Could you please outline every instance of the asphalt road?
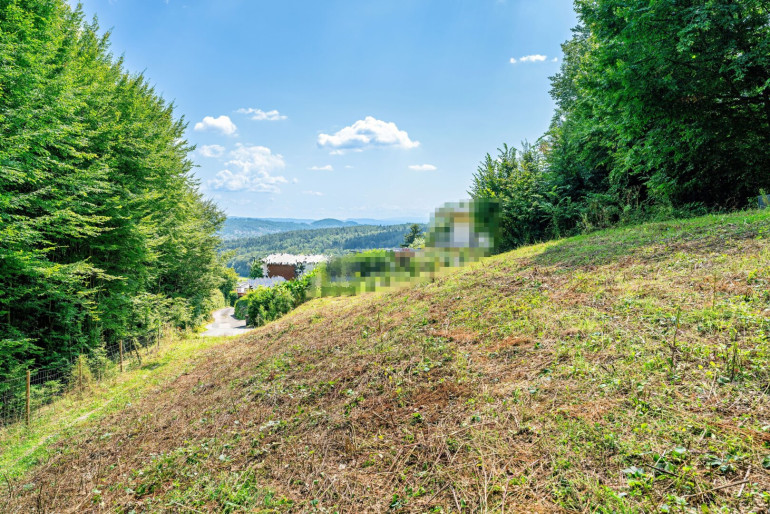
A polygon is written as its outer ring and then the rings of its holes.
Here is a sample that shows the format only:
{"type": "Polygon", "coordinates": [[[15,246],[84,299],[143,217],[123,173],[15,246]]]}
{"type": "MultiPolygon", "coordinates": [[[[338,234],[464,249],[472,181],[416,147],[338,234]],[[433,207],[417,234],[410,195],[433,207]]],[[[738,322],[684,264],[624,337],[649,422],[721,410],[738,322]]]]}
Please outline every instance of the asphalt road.
{"type": "Polygon", "coordinates": [[[247,328],[244,320],[239,320],[234,317],[234,308],[230,307],[214,311],[213,315],[215,322],[206,326],[206,331],[201,335],[206,336],[231,336],[243,334],[251,330],[250,328],[247,328]]]}

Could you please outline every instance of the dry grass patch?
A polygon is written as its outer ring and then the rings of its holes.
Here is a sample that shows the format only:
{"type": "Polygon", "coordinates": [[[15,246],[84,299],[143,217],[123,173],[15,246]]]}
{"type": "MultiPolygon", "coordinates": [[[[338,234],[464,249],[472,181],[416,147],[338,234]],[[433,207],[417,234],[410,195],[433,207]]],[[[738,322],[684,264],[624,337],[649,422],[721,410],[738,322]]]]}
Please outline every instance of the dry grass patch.
{"type": "Polygon", "coordinates": [[[768,369],[770,322],[763,314],[770,305],[770,248],[763,236],[770,224],[769,214],[750,213],[618,230],[525,248],[441,277],[429,284],[355,298],[315,301],[228,346],[212,350],[199,365],[160,390],[63,441],[47,462],[11,488],[9,511],[26,512],[55,504],[76,511],[183,511],[500,512],[624,512],[763,511],[770,500],[770,405],[768,369]]]}

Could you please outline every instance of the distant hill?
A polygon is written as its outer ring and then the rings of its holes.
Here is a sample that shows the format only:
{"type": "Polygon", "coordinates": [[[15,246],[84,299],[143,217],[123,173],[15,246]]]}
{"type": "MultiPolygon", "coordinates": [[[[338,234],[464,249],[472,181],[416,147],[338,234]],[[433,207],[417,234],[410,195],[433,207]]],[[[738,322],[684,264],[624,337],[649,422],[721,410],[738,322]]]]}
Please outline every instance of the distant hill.
{"type": "Polygon", "coordinates": [[[222,251],[235,251],[236,255],[229,263],[242,277],[249,273],[249,265],[254,258],[261,258],[273,253],[318,254],[340,255],[352,251],[398,247],[403,241],[406,234],[409,230],[410,224],[388,226],[358,225],[324,228],[309,228],[306,224],[304,230],[276,233],[256,237],[226,240],[221,247],[222,251]]]}
{"type": "Polygon", "coordinates": [[[381,226],[388,225],[411,224],[414,223],[423,224],[427,224],[427,217],[421,218],[416,217],[406,218],[399,217],[395,218],[376,219],[368,218],[351,218],[344,221],[351,221],[361,225],[377,225],[381,226]]]}
{"type": "MultiPolygon", "coordinates": [[[[395,225],[409,223],[426,223],[428,219],[427,217],[394,217],[392,218],[383,218],[379,219],[375,218],[347,218],[340,221],[345,222],[353,222],[360,225],[376,225],[380,226],[389,225],[395,225]]],[[[270,221],[295,223],[310,224],[317,220],[298,218],[261,218],[261,219],[270,221]]],[[[245,220],[250,218],[241,218],[245,220]]]]}
{"type": "Polygon", "coordinates": [[[228,217],[221,231],[220,235],[224,241],[229,241],[234,239],[259,237],[265,235],[312,228],[332,228],[362,225],[383,226],[391,226],[409,223],[422,223],[418,220],[403,218],[380,219],[362,218],[341,220],[332,218],[327,218],[319,220],[292,218],[261,218],[239,217],[228,217]]]}
{"type": "Polygon", "coordinates": [[[293,221],[281,221],[253,218],[228,217],[220,233],[223,240],[227,241],[240,238],[257,237],[270,234],[304,229],[308,229],[308,223],[293,221]]]}
{"type": "Polygon", "coordinates": [[[315,219],[299,218],[242,218],[245,219],[260,219],[270,221],[290,223],[306,224],[310,224],[315,221],[315,219]]]}
{"type": "Polygon", "coordinates": [[[336,219],[330,218],[319,220],[312,223],[311,222],[311,226],[315,228],[331,228],[338,227],[355,226],[359,224],[352,221],[341,221],[336,219]]]}

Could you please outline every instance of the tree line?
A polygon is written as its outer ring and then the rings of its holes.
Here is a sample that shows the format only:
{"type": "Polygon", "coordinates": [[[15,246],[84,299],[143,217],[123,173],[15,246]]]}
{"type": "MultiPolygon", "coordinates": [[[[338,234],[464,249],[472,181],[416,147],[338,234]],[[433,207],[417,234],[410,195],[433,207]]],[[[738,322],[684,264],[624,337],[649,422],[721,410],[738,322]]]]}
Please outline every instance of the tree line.
{"type": "Polygon", "coordinates": [[[564,56],[559,73],[551,78],[551,94],[557,106],[549,129],[534,145],[525,143],[520,150],[503,146],[495,157],[488,155],[478,168],[469,194],[475,198],[498,198],[502,206],[502,249],[611,225],[741,208],[755,202],[755,197],[770,186],[770,4],[765,0],[664,1],[634,0],[576,0],[575,6],[579,21],[572,38],[563,45],[564,56]]]}
{"type": "Polygon", "coordinates": [[[277,221],[253,218],[228,217],[219,233],[220,237],[225,241],[237,239],[260,237],[267,234],[308,229],[312,227],[307,223],[284,221],[277,221]]]}
{"type": "Polygon", "coordinates": [[[121,59],[111,56],[108,35],[101,36],[96,22],[86,22],[80,8],[73,9],[63,0],[0,0],[0,378],[19,375],[25,367],[63,368],[78,354],[94,351],[119,340],[148,341],[156,337],[162,323],[186,329],[200,323],[222,299],[225,272],[216,251],[220,241],[215,234],[226,218],[212,202],[203,199],[191,174],[190,147],[184,138],[185,122],[175,117],[172,106],[160,97],[142,74],[128,73],[121,59]]]}
{"type": "Polygon", "coordinates": [[[228,255],[230,265],[242,276],[249,276],[251,263],[272,253],[317,254],[341,255],[349,252],[380,248],[397,248],[403,244],[405,235],[411,230],[412,224],[385,226],[359,225],[346,227],[298,230],[273,234],[252,238],[236,239],[224,242],[221,249],[228,255]]]}

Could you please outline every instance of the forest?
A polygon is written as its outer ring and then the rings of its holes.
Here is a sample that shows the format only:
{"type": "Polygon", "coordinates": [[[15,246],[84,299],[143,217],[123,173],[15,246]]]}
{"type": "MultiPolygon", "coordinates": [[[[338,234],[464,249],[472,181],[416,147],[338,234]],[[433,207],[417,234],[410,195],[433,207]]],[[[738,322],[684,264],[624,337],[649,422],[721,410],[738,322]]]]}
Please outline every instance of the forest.
{"type": "Polygon", "coordinates": [[[255,238],[248,238],[225,241],[221,247],[223,252],[236,252],[227,262],[240,276],[248,276],[251,263],[254,259],[259,259],[273,253],[318,254],[340,255],[354,251],[384,248],[398,248],[404,241],[405,235],[409,232],[411,224],[385,226],[359,225],[345,227],[298,230],[267,235],[255,238]]]}
{"type": "Polygon", "coordinates": [[[551,95],[557,106],[549,129],[535,144],[524,143],[520,150],[503,145],[496,155],[487,155],[477,169],[469,194],[475,198],[497,198],[503,206],[501,251],[534,242],[620,225],[738,209],[756,204],[756,197],[770,188],[770,6],[767,0],[659,2],[644,0],[576,0],[575,7],[579,22],[571,39],[562,45],[564,55],[559,73],[551,78],[551,95]]]}
{"type": "Polygon", "coordinates": [[[61,0],[22,1],[1,0],[0,13],[0,379],[20,376],[27,367],[64,370],[77,355],[98,352],[122,339],[145,344],[157,337],[162,325],[186,329],[199,324],[222,299],[224,269],[216,251],[220,241],[216,234],[226,218],[216,205],[202,197],[191,174],[190,147],[184,139],[185,120],[175,117],[173,106],[160,97],[142,74],[130,74],[110,52],[109,37],[100,35],[98,25],[84,21],[82,12],[61,0]]]}
{"type": "MultiPolygon", "coordinates": [[[[307,221],[288,219],[270,219],[237,217],[233,216],[227,218],[219,233],[220,237],[225,241],[243,238],[254,238],[273,233],[321,228],[333,228],[360,225],[354,221],[343,221],[331,218],[307,221]]],[[[383,225],[382,222],[370,224],[383,225]]],[[[383,223],[386,224],[395,224],[397,223],[383,223]]]]}
{"type": "Polygon", "coordinates": [[[285,232],[295,230],[301,230],[309,228],[307,223],[274,221],[254,218],[228,217],[219,232],[220,237],[225,241],[244,238],[252,238],[274,233],[285,232]]]}

